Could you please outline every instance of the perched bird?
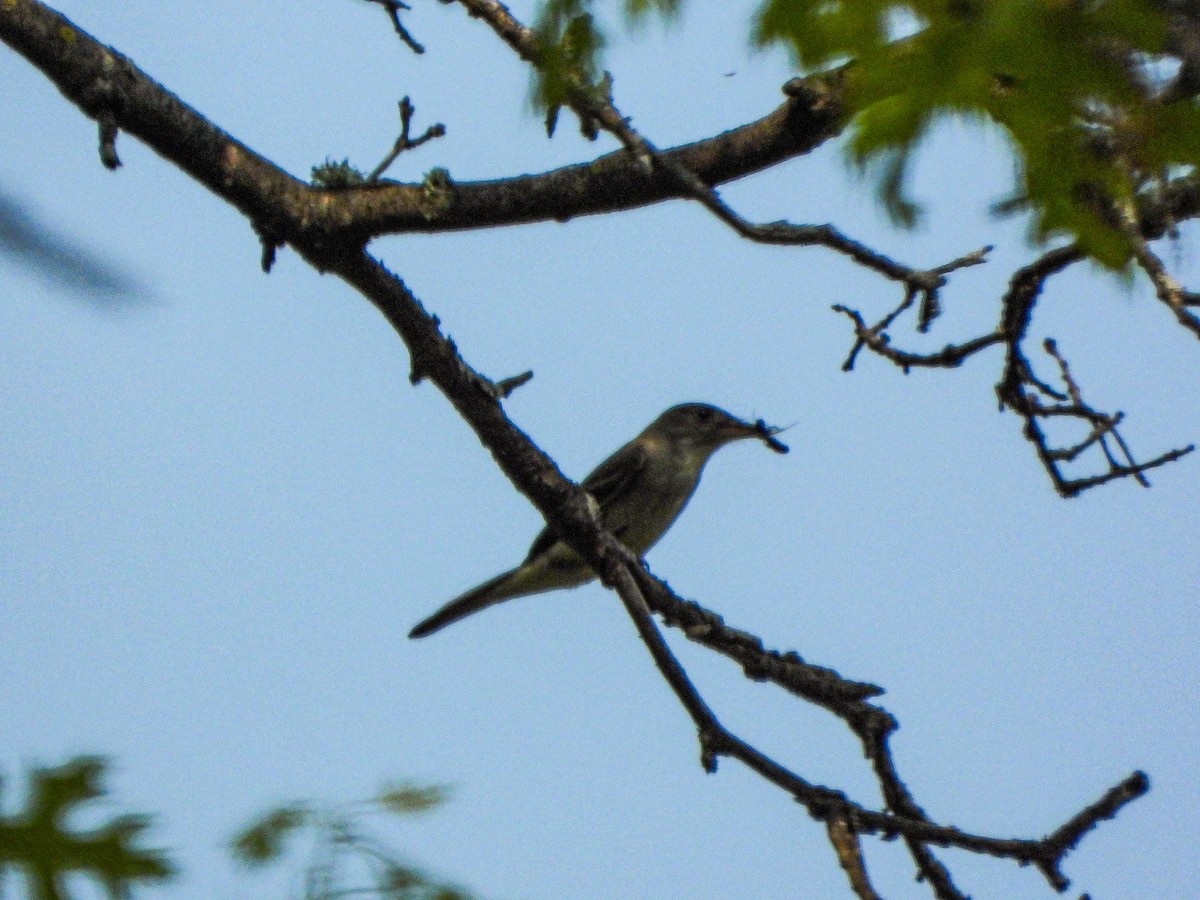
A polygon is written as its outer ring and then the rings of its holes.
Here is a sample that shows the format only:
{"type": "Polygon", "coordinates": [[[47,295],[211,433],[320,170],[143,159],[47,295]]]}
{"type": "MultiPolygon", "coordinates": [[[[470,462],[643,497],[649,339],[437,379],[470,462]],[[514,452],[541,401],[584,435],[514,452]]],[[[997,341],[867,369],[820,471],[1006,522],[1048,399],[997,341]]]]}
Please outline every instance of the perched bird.
{"type": "MultiPolygon", "coordinates": [[[[649,550],[675,521],[696,489],[705,464],[716,450],[731,442],[749,438],[761,439],[776,452],[785,453],[788,449],[773,436],[783,429],[768,427],[761,419],[751,425],[713,406],[694,402],[673,407],[661,414],[648,428],[598,466],[580,485],[594,499],[601,525],[639,557],[649,550]]],[[[411,629],[410,638],[421,638],[482,609],[508,599],[581,585],[595,578],[593,570],[548,527],[537,536],[524,562],[453,600],[411,629]]]]}

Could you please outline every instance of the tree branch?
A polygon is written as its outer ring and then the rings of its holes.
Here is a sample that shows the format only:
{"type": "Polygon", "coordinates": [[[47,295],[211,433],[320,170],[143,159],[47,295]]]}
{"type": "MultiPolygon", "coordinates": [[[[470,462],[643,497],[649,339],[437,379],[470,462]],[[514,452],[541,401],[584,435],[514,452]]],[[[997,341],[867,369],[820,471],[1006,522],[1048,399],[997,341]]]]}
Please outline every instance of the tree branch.
{"type": "Polygon", "coordinates": [[[1103,413],[1083,402],[1081,393],[1053,340],[1044,344],[1047,353],[1057,361],[1066,392],[1060,392],[1037,378],[1023,346],[1037,301],[1047,279],[1083,258],[1083,252],[1074,244],[1047,253],[1038,260],[1014,274],[1003,300],[1000,330],[1008,350],[1003,376],[996,389],[1000,404],[1018,413],[1025,421],[1024,435],[1033,445],[1057,492],[1065,498],[1075,497],[1083,491],[1119,478],[1132,477],[1148,487],[1144,472],[1180,458],[1193,450],[1193,445],[1171,450],[1145,463],[1136,463],[1117,429],[1123,415],[1103,413]],[[1059,417],[1080,420],[1090,428],[1089,436],[1075,445],[1064,448],[1053,447],[1041,424],[1045,419],[1059,417]],[[1109,468],[1104,474],[1081,478],[1068,478],[1061,464],[1073,460],[1086,448],[1097,443],[1101,445],[1109,468]],[[1119,463],[1104,441],[1110,433],[1127,461],[1119,463]]]}
{"type": "MultiPolygon", "coordinates": [[[[1024,313],[1027,321],[1016,331],[1004,327],[1011,312],[1007,303],[998,330],[930,355],[892,349],[886,329],[921,296],[917,331],[926,332],[940,311],[939,289],[945,284],[947,274],[959,268],[982,263],[990,248],[984,248],[929,271],[909,268],[841,234],[831,226],[805,226],[784,222],[757,224],[747,221],[724,202],[712,185],[671,155],[663,153],[631,125],[615,106],[606,83],[603,90],[577,75],[569,79],[568,100],[588,132],[599,126],[621,141],[629,157],[648,174],[663,173],[676,184],[680,194],[694,199],[741,236],[759,243],[800,246],[822,245],[846,255],[858,263],[906,286],[906,295],[900,306],[871,328],[858,313],[842,305],[833,307],[853,319],[857,340],[842,368],[852,370],[858,352],[865,346],[907,371],[914,366],[947,368],[958,366],[968,357],[996,343],[1010,343],[1010,363],[1000,389],[1002,401],[1026,418],[1025,435],[1035,446],[1059,493],[1066,497],[1116,478],[1133,477],[1146,486],[1145,471],[1190,453],[1190,448],[1174,450],[1143,464],[1136,463],[1115,428],[1119,418],[1109,417],[1105,427],[1124,452],[1126,462],[1116,462],[1105,441],[1105,432],[1096,435],[1110,467],[1105,475],[1082,479],[1065,478],[1059,465],[1096,441],[1087,441],[1070,456],[1050,447],[1038,420],[1049,415],[1067,415],[1094,421],[1102,415],[1086,405],[1058,406],[1051,412],[1029,398],[1022,389],[1014,390],[1013,372],[1020,372],[1022,385],[1046,386],[1034,377],[1020,347],[1032,309],[1032,296],[1024,313]],[[1018,369],[1012,366],[1013,357],[1024,362],[1018,369]]],[[[485,21],[521,58],[536,67],[542,67],[544,51],[537,33],[520,23],[499,0],[457,0],[470,14],[485,21]]],[[[1160,263],[1156,269],[1147,268],[1161,297],[1176,313],[1178,320],[1200,334],[1200,319],[1189,311],[1181,288],[1168,278],[1160,263]]],[[[787,89],[791,96],[803,97],[812,91],[809,80],[788,82],[787,89]]],[[[1142,255],[1143,267],[1152,266],[1156,259],[1146,249],[1142,255]]],[[[840,69],[826,79],[844,74],[840,69]]],[[[1130,233],[1140,239],[1133,225],[1130,233]]]]}
{"type": "MultiPolygon", "coordinates": [[[[727,628],[713,615],[676,597],[644,571],[636,559],[599,525],[586,495],[506,417],[500,401],[522,376],[495,384],[468,365],[431,315],[400,279],[365,251],[362,227],[336,200],[339,192],[313,190],[224,133],[135,68],[129,60],[103,46],[36,0],[0,0],[0,37],[32,61],[84,112],[132,133],[245,214],[272,247],[285,240],[316,270],[335,274],[374,304],[402,338],[411,356],[412,381],[431,380],[487,446],[502,471],[559,533],[620,595],[660,670],[697,726],[705,769],[714,770],[719,756],[732,756],[803,803],[813,817],[825,822],[836,845],[860,834],[903,835],[922,875],[942,898],[963,897],[927,846],[953,846],[1037,865],[1056,889],[1067,885],[1059,870],[1062,858],[1086,832],[1147,789],[1145,777],[1137,773],[1043,840],[1006,840],[977,835],[929,821],[899,778],[887,742],[897,723],[888,713],[864,701],[880,689],[846,681],[830,670],[809,666],[794,654],[767,653],[758,640],[727,628]],[[669,651],[649,613],[650,606],[687,627],[688,637],[718,648],[739,662],[751,677],[776,682],[842,716],[859,737],[879,779],[888,813],[856,805],[839,791],[809,783],[723,728],[669,651]]],[[[1072,262],[1071,252],[1061,253],[1015,283],[1006,300],[1003,333],[1013,367],[1035,298],[1046,276],[1072,262]]],[[[907,306],[924,290],[928,317],[947,268],[926,272],[910,270],[865,250],[867,264],[907,285],[907,306]]],[[[839,852],[853,883],[859,883],[852,851],[841,845],[839,852]]],[[[1039,384],[1026,367],[1017,371],[1017,389],[1039,384]]],[[[481,0],[461,0],[467,7],[498,6],[481,0]]],[[[947,266],[974,264],[968,256],[947,266]]],[[[621,167],[628,166],[629,153],[622,151],[621,167]]],[[[609,208],[623,208],[620,201],[609,200],[609,208]]],[[[855,255],[851,241],[842,251],[855,255]]],[[[461,186],[453,186],[454,206],[461,186]]]]}
{"type": "Polygon", "coordinates": [[[403,152],[414,149],[427,142],[445,135],[447,128],[440,122],[428,127],[423,134],[415,138],[410,137],[411,122],[415,109],[407,95],[399,102],[399,112],[401,123],[401,133],[397,138],[392,149],[367,177],[367,181],[373,183],[378,182],[382,175],[399,156],[403,152]]]}
{"type": "MultiPolygon", "coordinates": [[[[743,238],[759,243],[786,246],[825,246],[890,279],[933,295],[945,280],[932,272],[907,267],[843,234],[832,225],[799,225],[784,221],[752,223],[739,214],[722,199],[702,170],[693,167],[677,152],[662,152],[630,124],[630,120],[618,110],[607,90],[602,90],[576,76],[571,81],[569,103],[589,132],[593,123],[616,137],[623,144],[629,161],[647,177],[666,182],[672,196],[694,199],[743,238]]],[[[500,0],[456,0],[473,16],[481,19],[524,60],[538,69],[543,65],[543,51],[538,34],[518,21],[500,0]]],[[[785,84],[785,93],[795,101],[805,103],[811,111],[827,110],[832,114],[825,140],[838,132],[844,123],[843,99],[845,71],[845,67],[807,79],[794,79],[785,84]]],[[[981,255],[971,263],[955,261],[946,270],[983,261],[981,255]]]]}
{"type": "Polygon", "coordinates": [[[399,38],[417,55],[425,53],[425,48],[413,38],[411,34],[400,21],[399,14],[400,10],[411,11],[411,7],[400,0],[366,0],[366,2],[374,3],[382,7],[387,13],[399,38]]]}

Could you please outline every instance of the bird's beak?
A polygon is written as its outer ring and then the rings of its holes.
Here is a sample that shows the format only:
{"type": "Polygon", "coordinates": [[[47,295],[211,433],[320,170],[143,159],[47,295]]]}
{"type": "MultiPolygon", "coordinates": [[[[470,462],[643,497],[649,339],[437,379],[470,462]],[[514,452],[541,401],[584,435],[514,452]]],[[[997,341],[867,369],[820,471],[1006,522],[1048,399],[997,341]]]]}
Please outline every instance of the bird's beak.
{"type": "Polygon", "coordinates": [[[750,423],[735,419],[721,423],[720,429],[720,433],[723,438],[728,441],[732,441],[750,438],[755,438],[760,436],[756,426],[750,423]]]}
{"type": "Polygon", "coordinates": [[[775,435],[787,429],[780,427],[767,425],[764,420],[758,419],[753,424],[738,420],[728,423],[723,430],[728,441],[732,441],[752,438],[762,440],[769,448],[778,453],[786,453],[790,451],[786,445],[776,439],[775,435]]]}

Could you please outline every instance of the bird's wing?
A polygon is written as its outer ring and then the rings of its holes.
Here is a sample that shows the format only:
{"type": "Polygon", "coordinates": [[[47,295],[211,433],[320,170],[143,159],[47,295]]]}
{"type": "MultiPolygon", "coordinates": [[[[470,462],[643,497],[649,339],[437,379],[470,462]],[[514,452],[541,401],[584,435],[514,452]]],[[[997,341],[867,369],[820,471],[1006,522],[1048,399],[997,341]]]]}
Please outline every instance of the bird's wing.
{"type": "MultiPolygon", "coordinates": [[[[586,491],[593,497],[601,510],[610,507],[614,499],[626,493],[642,472],[646,464],[646,451],[636,442],[622,448],[599,465],[580,485],[586,491]]],[[[530,549],[527,560],[534,558],[553,546],[559,539],[557,533],[547,525],[537,536],[530,549]]]]}

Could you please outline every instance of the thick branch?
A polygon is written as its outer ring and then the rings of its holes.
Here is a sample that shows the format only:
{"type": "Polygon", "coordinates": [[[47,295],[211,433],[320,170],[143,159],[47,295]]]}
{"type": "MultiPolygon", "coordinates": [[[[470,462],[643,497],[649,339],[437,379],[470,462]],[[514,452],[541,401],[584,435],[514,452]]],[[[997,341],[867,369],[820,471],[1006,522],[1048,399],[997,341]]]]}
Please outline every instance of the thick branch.
{"type": "MultiPolygon", "coordinates": [[[[0,38],[42,70],[74,104],[95,120],[110,114],[116,126],[134,135],[261,224],[270,214],[280,219],[270,231],[288,240],[296,230],[337,232],[360,243],[379,235],[406,232],[439,232],[571,218],[640,207],[683,195],[677,183],[665,173],[648,173],[623,150],[549,172],[490,181],[456,182],[444,201],[431,208],[423,186],[386,183],[336,190],[316,189],[278,169],[214,126],[118,53],[102,45],[64,17],[35,0],[8,0],[0,5],[0,38]],[[262,189],[253,191],[247,182],[258,182],[262,189]],[[270,197],[270,208],[256,201],[270,197]]],[[[837,134],[841,128],[840,79],[811,79],[809,91],[798,91],[768,116],[718,135],[662,153],[709,184],[723,183],[757,172],[815,148],[837,134]]]]}

